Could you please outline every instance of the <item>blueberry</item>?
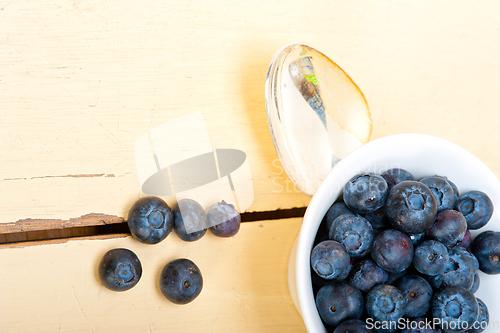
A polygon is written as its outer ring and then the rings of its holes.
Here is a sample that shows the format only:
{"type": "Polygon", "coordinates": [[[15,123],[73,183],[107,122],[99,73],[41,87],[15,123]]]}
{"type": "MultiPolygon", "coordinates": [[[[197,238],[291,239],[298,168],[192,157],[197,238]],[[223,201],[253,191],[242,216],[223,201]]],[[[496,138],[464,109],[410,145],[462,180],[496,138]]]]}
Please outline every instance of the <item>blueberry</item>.
{"type": "Polygon", "coordinates": [[[414,247],[418,245],[424,241],[425,239],[425,231],[424,233],[416,234],[410,234],[408,235],[414,247]]]}
{"type": "Polygon", "coordinates": [[[205,212],[202,206],[196,201],[189,199],[181,199],[173,206],[174,220],[174,226],[173,231],[179,238],[185,241],[194,241],[199,239],[204,236],[206,232],[207,220],[205,212]],[[186,230],[186,224],[188,229],[193,231],[189,233],[186,230]]]}
{"type": "Polygon", "coordinates": [[[385,284],[394,284],[396,281],[405,276],[408,275],[408,274],[407,270],[404,270],[400,272],[388,272],[388,278],[385,284]]]}
{"type": "Polygon", "coordinates": [[[493,204],[491,200],[488,195],[483,192],[479,191],[469,191],[461,196],[457,204],[456,209],[461,212],[464,216],[467,222],[468,229],[476,230],[486,225],[490,219],[492,215],[493,211],[493,204]]]}
{"type": "Polygon", "coordinates": [[[316,274],[323,278],[328,280],[337,279],[341,280],[347,277],[351,268],[350,258],[344,247],[339,242],[331,240],[327,240],[320,243],[313,248],[311,255],[311,265],[316,274]]]}
{"type": "Polygon", "coordinates": [[[341,323],[341,324],[337,326],[333,332],[334,333],[374,333],[373,329],[368,328],[366,323],[364,321],[357,319],[351,319],[341,323]]]}
{"type": "Polygon", "coordinates": [[[466,253],[467,251],[460,247],[456,247],[448,251],[449,258],[449,262],[445,268],[443,272],[443,286],[459,286],[466,289],[470,289],[473,283],[473,279],[475,270],[474,264],[466,253]]]}
{"type": "Polygon", "coordinates": [[[389,328],[382,330],[385,332],[394,332],[397,327],[397,322],[404,315],[405,307],[405,299],[399,290],[395,286],[384,284],[373,287],[368,293],[366,297],[366,303],[365,305],[368,315],[376,321],[381,322],[388,322],[389,328]]]}
{"type": "Polygon", "coordinates": [[[209,229],[215,236],[222,237],[231,237],[237,234],[240,228],[241,221],[241,217],[239,213],[232,204],[228,204],[224,201],[215,204],[208,208],[206,213],[208,222],[211,226],[209,229]]]}
{"type": "Polygon", "coordinates": [[[390,226],[390,224],[386,214],[385,208],[383,207],[375,211],[363,214],[362,215],[363,217],[369,221],[373,228],[385,228],[390,226]]]}
{"type": "Polygon", "coordinates": [[[467,229],[466,221],[463,215],[459,212],[452,210],[445,210],[437,214],[436,219],[432,225],[427,231],[426,234],[428,238],[437,240],[449,248],[455,247],[458,243],[462,241],[467,229]]]}
{"type": "Polygon", "coordinates": [[[446,247],[441,243],[437,241],[433,240],[426,240],[415,248],[415,251],[413,260],[413,264],[416,270],[420,273],[432,276],[442,274],[449,261],[448,251],[446,247]]]}
{"type": "Polygon", "coordinates": [[[374,173],[367,173],[363,174],[360,174],[351,178],[344,188],[343,197],[345,203],[349,208],[358,213],[366,213],[374,211],[380,208],[384,205],[388,191],[387,183],[383,177],[374,173]]]}
{"type": "Polygon", "coordinates": [[[388,272],[379,267],[376,263],[369,259],[365,259],[355,265],[352,269],[347,281],[352,285],[361,291],[366,293],[376,285],[383,284],[387,281],[389,274],[388,272]]]}
{"type": "Polygon", "coordinates": [[[408,317],[419,317],[425,315],[429,310],[433,293],[433,290],[430,284],[423,278],[417,275],[412,274],[404,277],[397,281],[394,286],[398,288],[406,301],[405,314],[408,317]]]}
{"type": "Polygon", "coordinates": [[[458,187],[450,180],[445,176],[441,176],[437,175],[435,176],[438,177],[445,179],[452,188],[454,192],[454,202],[453,207],[456,207],[456,205],[458,202],[460,194],[459,193],[458,187]]]}
{"type": "Polygon", "coordinates": [[[311,267],[311,276],[313,291],[314,295],[316,295],[319,290],[324,286],[332,282],[330,281],[332,280],[327,280],[317,275],[311,267]]]}
{"type": "Polygon", "coordinates": [[[330,230],[333,223],[336,218],[340,216],[345,214],[350,215],[358,215],[352,211],[346,206],[344,202],[337,202],[330,207],[326,214],[326,221],[328,230],[330,230]]]}
{"type": "Polygon", "coordinates": [[[448,182],[448,181],[440,177],[433,176],[429,177],[425,177],[419,181],[423,183],[431,190],[437,201],[438,205],[438,212],[454,208],[455,200],[454,190],[448,182]]]}
{"type": "Polygon", "coordinates": [[[386,211],[390,222],[395,228],[407,233],[414,234],[418,234],[426,231],[432,224],[436,216],[438,205],[436,199],[429,188],[423,183],[415,181],[404,181],[395,185],[389,193],[386,203],[386,211]]]}
{"type": "Polygon", "coordinates": [[[316,303],[317,309],[321,318],[327,325],[336,326],[342,322],[349,319],[361,319],[363,312],[363,307],[364,301],[361,292],[354,287],[342,281],[334,282],[321,288],[316,297],[316,303]]]}
{"type": "Polygon", "coordinates": [[[440,289],[443,285],[444,277],[443,273],[438,275],[433,276],[429,276],[428,275],[427,280],[431,286],[435,291],[440,289]]]}
{"type": "Polygon", "coordinates": [[[469,229],[468,228],[461,242],[460,242],[456,245],[464,248],[467,249],[471,246],[472,240],[471,234],[469,229]]]}
{"type": "Polygon", "coordinates": [[[485,273],[490,274],[500,274],[500,232],[486,231],[481,233],[474,239],[472,243],[471,250],[472,254],[476,257],[479,263],[479,269],[485,273]]]}
{"type": "Polygon", "coordinates": [[[121,248],[108,251],[101,260],[98,269],[98,273],[101,283],[107,288],[114,291],[125,291],[130,289],[138,283],[142,275],[142,267],[140,261],[135,253],[127,249],[121,248]]]}
{"type": "Polygon", "coordinates": [[[471,288],[469,289],[472,293],[476,293],[480,285],[480,278],[478,273],[477,271],[474,275],[473,283],[471,288]]]}
{"type": "Polygon", "coordinates": [[[440,333],[442,332],[441,328],[432,321],[424,317],[417,317],[419,318],[415,318],[407,323],[405,328],[400,332],[402,333],[440,333]]]}
{"type": "Polygon", "coordinates": [[[200,270],[191,260],[182,258],[170,262],[164,266],[160,276],[159,286],[162,293],[167,299],[176,304],[186,304],[192,301],[201,293],[203,285],[202,275],[200,270]]]}
{"type": "Polygon", "coordinates": [[[376,237],[373,242],[371,254],[373,259],[380,267],[389,272],[401,272],[409,267],[413,258],[413,246],[409,237],[401,232],[393,229],[389,229],[384,231],[376,237]]]}
{"type": "Polygon", "coordinates": [[[160,198],[151,196],[139,199],[131,208],[128,215],[128,226],[133,237],[142,243],[153,244],[158,243],[167,237],[172,230],[174,223],[174,216],[168,204],[160,198]]]}
{"type": "Polygon", "coordinates": [[[433,317],[438,319],[443,330],[450,332],[461,332],[467,330],[476,321],[478,314],[478,303],[474,295],[469,290],[456,286],[448,286],[441,289],[435,293],[432,302],[432,313],[433,317]]]}
{"type": "Polygon", "coordinates": [[[350,256],[355,257],[361,257],[365,255],[370,251],[373,241],[374,236],[373,233],[373,229],[370,223],[365,219],[363,217],[351,215],[340,215],[334,222],[330,230],[329,238],[342,244],[345,248],[350,256]]]}
{"type": "Polygon", "coordinates": [[[478,305],[478,316],[476,320],[472,326],[467,332],[470,333],[480,333],[486,330],[486,329],[489,325],[489,313],[488,309],[486,305],[481,299],[477,298],[476,298],[478,305]]]}
{"type": "Polygon", "coordinates": [[[406,170],[398,168],[393,168],[388,170],[381,174],[381,175],[386,181],[390,190],[393,186],[403,181],[410,180],[415,180],[415,178],[411,173],[406,170]]]}
{"type": "Polygon", "coordinates": [[[472,264],[473,270],[475,273],[478,269],[479,271],[479,263],[476,257],[469,251],[462,247],[457,246],[450,250],[449,249],[449,253],[460,253],[460,254],[465,256],[470,262],[472,264]]]}

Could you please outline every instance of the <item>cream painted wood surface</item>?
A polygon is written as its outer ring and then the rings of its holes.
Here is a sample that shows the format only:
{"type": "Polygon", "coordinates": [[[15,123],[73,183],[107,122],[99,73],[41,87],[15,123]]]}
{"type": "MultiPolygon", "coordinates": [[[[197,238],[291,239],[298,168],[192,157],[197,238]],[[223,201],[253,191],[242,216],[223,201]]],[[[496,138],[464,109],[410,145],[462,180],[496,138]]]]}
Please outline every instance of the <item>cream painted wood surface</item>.
{"type": "MultiPolygon", "coordinates": [[[[320,0],[306,5],[301,1],[256,0],[251,2],[222,0],[212,1],[85,1],[0,0],[0,222],[5,223],[28,219],[49,219],[66,226],[84,214],[103,213],[122,218],[141,193],[134,158],[134,141],[150,129],[180,116],[202,111],[213,148],[238,148],[247,154],[256,198],[248,211],[261,211],[306,206],[310,198],[296,192],[278,163],[267,124],[264,96],[264,84],[270,59],[278,49],[291,42],[301,42],[315,47],[336,61],[353,79],[365,94],[373,116],[373,139],[395,133],[416,132],[440,136],[463,146],[481,158],[499,176],[500,160],[498,156],[500,87],[500,3],[493,0],[477,1],[342,1],[320,0]]],[[[97,218],[89,224],[105,223],[97,218]]]]}
{"type": "Polygon", "coordinates": [[[59,244],[29,246],[22,248],[0,248],[0,258],[2,294],[0,302],[0,332],[107,332],[253,332],[257,333],[294,332],[305,332],[305,328],[288,292],[287,277],[288,258],[302,219],[290,220],[264,221],[260,223],[244,223],[239,233],[231,239],[221,239],[209,234],[198,241],[191,243],[183,242],[174,235],[168,236],[166,240],[156,245],[144,245],[129,237],[101,240],[77,240],[59,244]],[[170,303],[159,291],[158,282],[160,271],[168,261],[182,257],[192,259],[202,271],[204,282],[202,293],[191,303],[181,306],[170,303]],[[108,250],[119,247],[128,248],[136,253],[141,261],[143,269],[142,278],[136,286],[128,291],[119,293],[110,291],[99,284],[96,271],[99,260],[108,250]]]}

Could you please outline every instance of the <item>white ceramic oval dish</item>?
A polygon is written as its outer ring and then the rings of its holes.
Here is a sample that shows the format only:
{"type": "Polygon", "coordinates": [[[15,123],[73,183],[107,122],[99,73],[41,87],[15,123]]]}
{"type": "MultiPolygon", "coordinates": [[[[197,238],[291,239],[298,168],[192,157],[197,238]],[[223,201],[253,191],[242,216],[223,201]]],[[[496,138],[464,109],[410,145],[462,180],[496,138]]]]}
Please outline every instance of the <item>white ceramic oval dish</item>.
{"type": "MultiPolygon", "coordinates": [[[[308,332],[313,333],[327,332],[317,312],[312,288],[310,270],[310,254],[319,225],[330,206],[339,198],[347,181],[357,174],[364,172],[374,172],[381,173],[388,169],[396,167],[406,169],[418,179],[433,175],[445,176],[456,184],[461,194],[471,190],[479,190],[488,194],[494,204],[495,210],[489,223],[479,230],[472,231],[472,237],[485,230],[500,231],[500,181],[487,166],[471,153],[459,146],[441,138],[420,134],[397,134],[374,140],[357,149],[335,165],[312,198],[306,211],[300,231],[290,256],[289,269],[289,288],[296,307],[303,319],[308,332]]],[[[500,322],[500,276],[488,275],[480,272],[480,286],[475,295],[484,301],[489,308],[490,324],[500,322]]],[[[485,331],[492,331],[491,327],[485,331]]]]}

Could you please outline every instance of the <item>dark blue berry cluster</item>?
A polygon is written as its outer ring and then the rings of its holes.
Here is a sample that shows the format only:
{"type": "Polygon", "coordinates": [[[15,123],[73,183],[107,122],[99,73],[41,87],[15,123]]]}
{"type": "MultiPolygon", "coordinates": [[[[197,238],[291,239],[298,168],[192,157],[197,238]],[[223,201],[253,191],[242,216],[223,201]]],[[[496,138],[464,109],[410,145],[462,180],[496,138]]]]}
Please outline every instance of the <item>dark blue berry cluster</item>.
{"type": "Polygon", "coordinates": [[[493,213],[493,204],[487,194],[480,191],[471,191],[460,195],[457,186],[444,176],[431,176],[418,180],[405,169],[390,169],[381,174],[367,173],[356,175],[345,185],[342,200],[333,204],[325,216],[319,229],[311,255],[311,272],[317,310],[327,328],[335,332],[377,332],[390,333],[398,331],[407,332],[469,332],[480,333],[488,326],[489,316],[487,306],[474,295],[479,286],[479,271],[488,274],[500,274],[500,232],[484,231],[473,240],[470,231],[485,227],[493,213]],[[433,328],[413,329],[424,322],[431,320],[433,328]]]}

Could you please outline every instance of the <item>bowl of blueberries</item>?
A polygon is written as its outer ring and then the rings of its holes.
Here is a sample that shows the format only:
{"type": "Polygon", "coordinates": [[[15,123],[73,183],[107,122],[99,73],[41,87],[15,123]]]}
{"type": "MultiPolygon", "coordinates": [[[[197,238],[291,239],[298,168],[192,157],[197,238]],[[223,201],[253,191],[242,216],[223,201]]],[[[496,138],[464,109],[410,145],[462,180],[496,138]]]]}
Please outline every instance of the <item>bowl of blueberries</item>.
{"type": "Polygon", "coordinates": [[[495,278],[500,271],[500,180],[483,162],[462,147],[443,139],[424,134],[397,134],[374,140],[357,149],[334,166],[310,201],[290,257],[289,268],[289,288],[295,304],[303,319],[308,332],[385,332],[466,332],[477,333],[499,328],[500,298],[499,278],[495,278]]]}

